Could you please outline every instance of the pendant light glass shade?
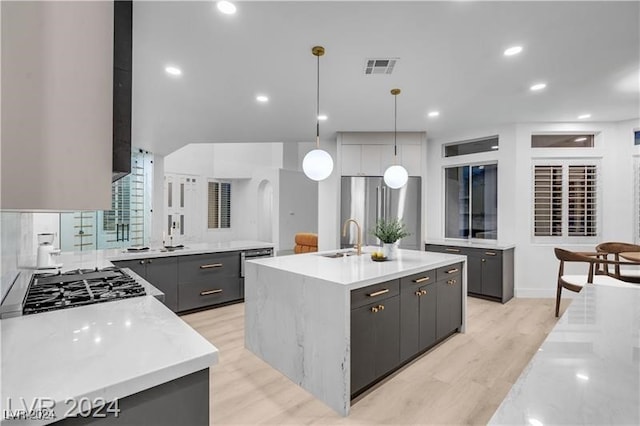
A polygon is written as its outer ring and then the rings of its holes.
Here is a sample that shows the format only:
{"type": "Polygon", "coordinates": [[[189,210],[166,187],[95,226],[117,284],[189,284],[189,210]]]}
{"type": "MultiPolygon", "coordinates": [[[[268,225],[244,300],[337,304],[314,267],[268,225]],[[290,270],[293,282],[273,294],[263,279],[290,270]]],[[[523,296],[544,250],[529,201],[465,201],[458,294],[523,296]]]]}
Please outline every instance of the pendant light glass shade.
{"type": "Polygon", "coordinates": [[[403,166],[399,165],[392,165],[385,170],[384,175],[384,180],[385,184],[391,188],[396,189],[403,187],[407,183],[408,179],[408,172],[403,166]]]}
{"type": "Polygon", "coordinates": [[[400,92],[400,89],[392,89],[391,93],[394,97],[394,156],[395,164],[387,168],[384,173],[384,181],[386,185],[393,189],[398,189],[404,186],[408,180],[408,171],[401,165],[397,165],[397,96],[400,92]]]}
{"type": "Polygon", "coordinates": [[[307,177],[315,181],[321,181],[330,176],[333,170],[333,160],[329,153],[319,148],[319,123],[320,119],[319,106],[319,89],[320,75],[319,60],[320,56],[324,55],[325,51],[322,46],[316,46],[312,48],[312,54],[317,57],[317,100],[316,123],[316,148],[305,155],[302,165],[303,171],[307,177]]]}
{"type": "Polygon", "coordinates": [[[331,156],[326,151],[319,149],[314,149],[306,154],[303,160],[302,167],[304,172],[307,177],[315,181],[321,181],[327,178],[332,173],[333,167],[333,161],[331,156]]]}

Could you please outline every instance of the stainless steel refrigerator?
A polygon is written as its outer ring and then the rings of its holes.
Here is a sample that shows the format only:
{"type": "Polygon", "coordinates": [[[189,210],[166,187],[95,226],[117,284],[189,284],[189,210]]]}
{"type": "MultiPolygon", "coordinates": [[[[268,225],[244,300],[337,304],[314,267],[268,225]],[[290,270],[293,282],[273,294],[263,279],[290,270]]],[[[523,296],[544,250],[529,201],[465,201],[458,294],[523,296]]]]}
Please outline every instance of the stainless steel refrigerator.
{"type": "MultiPolygon", "coordinates": [[[[377,221],[383,218],[388,219],[395,218],[402,219],[411,235],[400,240],[399,248],[421,250],[421,220],[420,216],[421,200],[421,177],[409,177],[407,184],[399,189],[392,189],[384,184],[383,177],[355,177],[343,176],[341,183],[341,227],[347,219],[353,218],[362,226],[362,245],[379,245],[380,241],[371,234],[377,221]]],[[[341,248],[353,247],[357,240],[357,231],[355,225],[349,225],[346,236],[341,236],[341,248]]]]}

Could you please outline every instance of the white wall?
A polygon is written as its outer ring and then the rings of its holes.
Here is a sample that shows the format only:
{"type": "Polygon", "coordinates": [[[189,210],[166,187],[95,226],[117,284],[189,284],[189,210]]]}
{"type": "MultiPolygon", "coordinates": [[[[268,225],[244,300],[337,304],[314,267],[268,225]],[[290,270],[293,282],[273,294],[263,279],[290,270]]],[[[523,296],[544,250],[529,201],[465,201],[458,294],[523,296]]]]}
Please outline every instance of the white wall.
{"type": "MultiPolygon", "coordinates": [[[[497,128],[492,128],[439,138],[428,143],[429,170],[426,179],[429,185],[427,214],[429,218],[427,229],[427,238],[442,238],[444,218],[443,194],[444,188],[444,167],[459,164],[498,161],[498,233],[500,243],[516,243],[515,258],[515,292],[517,297],[555,297],[558,262],[553,254],[553,247],[560,246],[575,250],[592,250],[597,243],[603,241],[633,241],[637,217],[634,208],[635,193],[639,189],[634,186],[633,155],[640,155],[640,147],[633,146],[633,130],[640,128],[640,119],[614,123],[525,123],[497,128]],[[546,243],[534,242],[532,236],[532,158],[547,158],[572,157],[600,159],[600,211],[599,236],[591,241],[575,243],[576,240],[567,239],[546,243]],[[554,149],[534,149],[530,148],[531,136],[533,132],[596,132],[596,148],[554,149]],[[442,144],[499,134],[499,150],[495,152],[476,154],[443,159],[442,144]]],[[[584,268],[579,265],[569,265],[568,272],[582,273],[584,268]]]]}
{"type": "Polygon", "coordinates": [[[279,234],[280,250],[281,254],[293,253],[295,234],[299,232],[307,232],[318,233],[318,183],[307,178],[303,172],[281,169],[279,172],[279,189],[278,193],[279,213],[279,234]]]}

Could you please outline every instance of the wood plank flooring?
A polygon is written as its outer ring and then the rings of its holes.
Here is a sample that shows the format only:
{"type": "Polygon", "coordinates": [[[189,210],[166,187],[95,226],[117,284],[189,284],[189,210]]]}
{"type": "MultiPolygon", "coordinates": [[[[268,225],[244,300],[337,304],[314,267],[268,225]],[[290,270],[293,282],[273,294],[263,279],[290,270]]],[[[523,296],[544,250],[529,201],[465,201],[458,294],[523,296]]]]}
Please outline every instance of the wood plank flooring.
{"type": "MultiPolygon", "coordinates": [[[[280,425],[323,424],[486,424],[513,384],[557,321],[554,315],[554,299],[513,299],[504,305],[475,298],[468,298],[468,325],[466,334],[456,334],[352,402],[351,415],[343,418],[244,348],[244,304],[238,304],[187,315],[181,317],[220,350],[220,362],[211,369],[211,424],[276,424],[280,425]]],[[[561,312],[569,304],[566,299],[561,306],[561,312]]]]}

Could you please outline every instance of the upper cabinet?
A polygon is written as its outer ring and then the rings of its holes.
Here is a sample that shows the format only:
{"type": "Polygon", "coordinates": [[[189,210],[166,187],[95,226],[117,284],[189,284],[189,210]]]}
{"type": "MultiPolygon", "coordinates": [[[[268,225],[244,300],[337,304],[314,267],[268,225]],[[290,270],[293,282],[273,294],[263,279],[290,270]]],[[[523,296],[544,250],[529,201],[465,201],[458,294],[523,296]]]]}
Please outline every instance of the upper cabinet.
{"type": "Polygon", "coordinates": [[[112,149],[114,2],[1,2],[2,87],[1,92],[1,187],[0,208],[20,210],[108,210],[111,206],[112,149]]]}
{"type": "MultiPolygon", "coordinates": [[[[395,163],[393,141],[393,133],[387,132],[344,132],[339,135],[341,150],[341,176],[382,176],[387,168],[395,163]]],[[[400,132],[397,136],[398,163],[405,167],[410,176],[421,176],[421,162],[423,141],[427,140],[424,132],[400,132]]]]}

